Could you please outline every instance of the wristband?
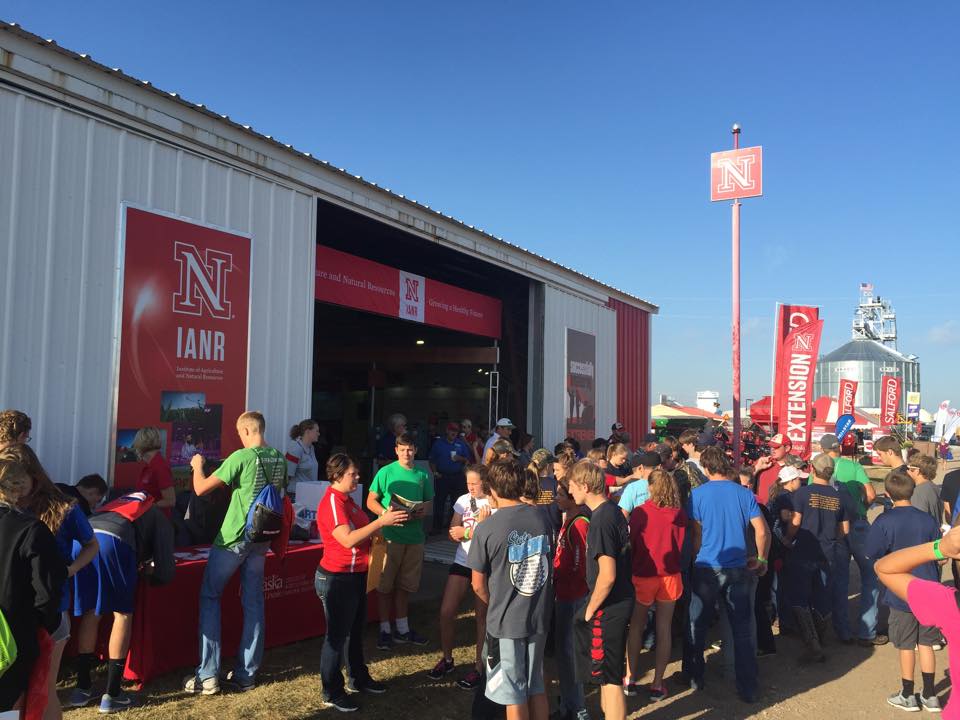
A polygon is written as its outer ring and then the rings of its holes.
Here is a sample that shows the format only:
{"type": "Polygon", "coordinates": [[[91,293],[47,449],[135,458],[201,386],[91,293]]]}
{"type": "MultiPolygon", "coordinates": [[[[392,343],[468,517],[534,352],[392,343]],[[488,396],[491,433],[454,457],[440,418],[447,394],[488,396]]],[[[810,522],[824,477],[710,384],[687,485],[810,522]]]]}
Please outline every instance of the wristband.
{"type": "Polygon", "coordinates": [[[768,564],[768,560],[766,558],[762,558],[758,557],[757,559],[756,557],[757,562],[764,565],[768,564]]]}
{"type": "Polygon", "coordinates": [[[940,549],[941,540],[939,539],[933,542],[933,552],[936,559],[941,560],[947,559],[945,556],[940,549]]]}
{"type": "Polygon", "coordinates": [[[469,540],[471,539],[472,535],[471,531],[468,527],[464,532],[464,539],[469,540]]]}

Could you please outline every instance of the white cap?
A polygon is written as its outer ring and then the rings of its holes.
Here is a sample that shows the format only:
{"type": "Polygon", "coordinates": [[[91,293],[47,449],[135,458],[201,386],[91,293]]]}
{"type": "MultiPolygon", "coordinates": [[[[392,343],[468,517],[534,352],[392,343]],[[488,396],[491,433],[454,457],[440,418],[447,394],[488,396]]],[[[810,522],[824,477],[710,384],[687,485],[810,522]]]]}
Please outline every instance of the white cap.
{"type": "Polygon", "coordinates": [[[515,426],[509,418],[501,418],[496,422],[496,427],[503,427],[514,428],[515,426]]]}
{"type": "Polygon", "coordinates": [[[809,477],[809,473],[804,472],[793,466],[785,466],[779,471],[778,478],[779,483],[784,484],[791,482],[792,480],[805,478],[809,477]]]}

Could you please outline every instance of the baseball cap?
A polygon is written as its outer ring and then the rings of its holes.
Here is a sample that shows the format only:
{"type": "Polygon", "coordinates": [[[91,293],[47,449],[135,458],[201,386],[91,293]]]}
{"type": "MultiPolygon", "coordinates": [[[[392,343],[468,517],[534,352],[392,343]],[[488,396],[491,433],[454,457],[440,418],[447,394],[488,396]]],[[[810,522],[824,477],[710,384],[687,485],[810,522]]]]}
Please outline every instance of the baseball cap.
{"type": "Polygon", "coordinates": [[[643,452],[638,454],[639,465],[646,467],[658,467],[661,463],[661,458],[657,453],[651,452],[643,452]]]}
{"type": "Polygon", "coordinates": [[[792,446],[792,443],[788,437],[781,433],[778,433],[768,439],[767,444],[769,447],[773,447],[792,446]]]}
{"type": "Polygon", "coordinates": [[[780,471],[778,475],[778,482],[782,484],[788,483],[795,479],[802,479],[808,477],[808,473],[802,472],[797,468],[790,466],[784,466],[780,471]]]}
{"type": "Polygon", "coordinates": [[[827,433],[822,436],[819,442],[821,449],[825,452],[840,449],[840,443],[836,435],[831,433],[827,433]]]}
{"type": "Polygon", "coordinates": [[[644,443],[655,443],[659,441],[659,439],[656,433],[647,433],[644,437],[644,443]]]}
{"type": "Polygon", "coordinates": [[[496,424],[496,427],[503,427],[514,428],[515,426],[509,418],[504,418],[499,419],[496,424]]]}
{"type": "Polygon", "coordinates": [[[616,432],[622,431],[624,429],[624,425],[620,422],[619,421],[614,423],[611,427],[611,431],[616,432]]]}
{"type": "Polygon", "coordinates": [[[546,464],[555,462],[556,458],[550,451],[544,448],[535,450],[531,457],[531,462],[535,464],[539,467],[545,466],[546,464]]]}
{"type": "Polygon", "coordinates": [[[452,430],[459,431],[460,427],[459,423],[453,422],[448,422],[446,426],[447,431],[448,430],[452,430]]]}
{"type": "Polygon", "coordinates": [[[834,459],[825,452],[818,455],[813,459],[812,464],[813,467],[816,472],[821,473],[828,470],[832,472],[835,465],[834,459]]]}
{"type": "Polygon", "coordinates": [[[710,447],[715,446],[717,442],[714,433],[709,431],[704,431],[698,434],[696,445],[699,447],[710,447]]]}

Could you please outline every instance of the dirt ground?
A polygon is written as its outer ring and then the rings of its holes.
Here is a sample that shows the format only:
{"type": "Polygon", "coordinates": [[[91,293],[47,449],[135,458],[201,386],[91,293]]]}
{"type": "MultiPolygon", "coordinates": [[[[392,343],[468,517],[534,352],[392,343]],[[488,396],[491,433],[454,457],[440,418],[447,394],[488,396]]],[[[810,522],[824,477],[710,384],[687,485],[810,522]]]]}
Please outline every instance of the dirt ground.
{"type": "MultiPolygon", "coordinates": [[[[894,718],[901,713],[885,704],[886,697],[900,688],[897,654],[891,645],[868,649],[829,644],[827,662],[813,667],[800,667],[796,661],[802,647],[795,637],[778,638],[778,653],[760,660],[760,688],[756,704],[746,705],[737,699],[732,678],[723,678],[719,652],[708,651],[705,691],[696,692],[667,683],[673,695],[654,705],[639,698],[628,698],[629,717],[653,720],[767,718],[809,720],[820,717],[867,718],[894,718]]],[[[421,592],[413,599],[411,624],[431,641],[426,647],[401,646],[389,654],[375,650],[376,628],[371,624],[366,640],[366,652],[372,676],[388,684],[389,691],[383,696],[362,696],[361,717],[379,720],[443,720],[469,717],[472,694],[458,689],[454,683],[474,660],[472,600],[466,600],[457,624],[456,672],[443,681],[430,681],[425,675],[438,659],[438,631],[436,627],[440,598],[446,578],[446,567],[437,563],[426,564],[421,592]]],[[[267,651],[256,689],[244,694],[226,692],[214,697],[188,697],[179,692],[180,682],[191,668],[155,680],[140,695],[145,705],[126,714],[137,720],[224,720],[228,718],[308,718],[341,716],[336,710],[322,708],[318,673],[321,638],[267,651]]],[[[937,653],[936,687],[942,703],[947,699],[949,684],[943,673],[948,661],[946,650],[937,653]]],[[[90,720],[99,716],[95,706],[64,712],[68,720],[90,720]]],[[[601,717],[598,697],[595,691],[588,695],[588,709],[594,719],[601,717]]],[[[652,680],[652,653],[644,653],[641,660],[646,682],[652,680]]],[[[667,677],[679,670],[679,649],[676,644],[667,677]]],[[[856,565],[851,564],[851,594],[860,588],[856,565]]],[[[857,596],[851,595],[851,611],[855,610],[857,596]]],[[[552,697],[557,693],[555,684],[550,690],[552,697]]]]}
{"type": "MultiPolygon", "coordinates": [[[[662,720],[678,718],[794,718],[806,720],[825,713],[844,718],[895,718],[899,712],[885,705],[885,697],[898,689],[897,653],[891,645],[870,649],[830,644],[828,662],[814,667],[801,667],[795,662],[801,648],[798,639],[778,638],[778,654],[761,659],[760,691],[756,703],[748,706],[737,700],[732,678],[723,678],[719,654],[715,651],[708,652],[706,689],[697,693],[671,686],[672,696],[654,705],[635,697],[627,700],[631,718],[662,720]]],[[[457,623],[456,672],[443,681],[430,681],[425,675],[438,658],[438,634],[433,621],[439,610],[439,597],[446,575],[444,566],[430,564],[425,568],[423,593],[412,606],[417,608],[411,623],[432,642],[424,648],[404,646],[389,654],[375,650],[375,628],[371,625],[365,646],[372,676],[388,683],[389,691],[383,696],[363,696],[360,717],[377,719],[406,720],[469,718],[472,694],[458,689],[453,683],[474,659],[470,638],[474,625],[468,601],[457,623]]],[[[244,694],[226,692],[214,697],[188,697],[178,691],[180,680],[190,669],[154,680],[140,695],[145,705],[126,714],[138,720],[256,718],[307,718],[340,716],[335,710],[321,707],[318,670],[321,642],[320,638],[268,651],[255,690],[244,694]]],[[[937,654],[937,689],[943,703],[948,685],[943,673],[948,658],[946,650],[937,654]]],[[[64,713],[71,720],[86,720],[99,717],[95,706],[64,713]]],[[[596,692],[587,697],[592,718],[601,718],[596,692]]],[[[679,651],[676,647],[667,675],[679,670],[679,651]]],[[[643,668],[652,668],[652,653],[643,653],[643,668]]],[[[856,589],[858,578],[854,568],[851,587],[856,589]]]]}

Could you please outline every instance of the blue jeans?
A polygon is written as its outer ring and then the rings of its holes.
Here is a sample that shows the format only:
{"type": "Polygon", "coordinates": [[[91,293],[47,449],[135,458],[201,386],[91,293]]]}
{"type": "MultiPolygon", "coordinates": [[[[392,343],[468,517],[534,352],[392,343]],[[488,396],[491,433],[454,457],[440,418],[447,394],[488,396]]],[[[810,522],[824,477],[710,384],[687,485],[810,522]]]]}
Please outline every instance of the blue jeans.
{"type": "Polygon", "coordinates": [[[833,612],[832,623],[837,638],[841,640],[849,640],[852,636],[850,627],[849,612],[849,579],[851,555],[847,541],[838,542],[831,567],[832,581],[832,606],[833,612]]]}
{"type": "MultiPolygon", "coordinates": [[[[735,658],[735,643],[731,626],[726,613],[720,612],[719,621],[722,641],[722,648],[723,666],[725,674],[734,674],[736,669],[735,658]]],[[[757,648],[756,595],[756,591],[760,578],[752,572],[748,572],[748,580],[750,591],[750,607],[751,611],[750,626],[750,641],[752,650],[755,655],[757,648]]]]}
{"type": "Polygon", "coordinates": [[[585,709],[584,686],[576,680],[574,653],[574,620],[578,609],[582,615],[585,608],[585,598],[580,600],[568,601],[557,600],[554,605],[555,633],[555,647],[556,663],[560,688],[560,705],[561,715],[571,715],[576,718],[585,709]]]}
{"type": "Polygon", "coordinates": [[[319,567],[315,574],[315,590],[322,603],[327,624],[327,630],[321,652],[320,673],[323,685],[323,698],[327,701],[341,697],[346,690],[341,667],[346,659],[348,671],[356,687],[369,683],[370,677],[363,655],[363,634],[366,622],[367,598],[366,587],[367,573],[331,573],[319,567]]]}
{"type": "Polygon", "coordinates": [[[243,611],[243,625],[238,655],[238,664],[234,673],[237,681],[244,683],[252,681],[262,660],[264,645],[264,574],[265,556],[270,543],[251,543],[242,541],[229,548],[211,547],[201,587],[199,618],[200,644],[200,665],[197,671],[198,679],[219,678],[221,654],[221,597],[225,586],[237,570],[241,570],[241,603],[243,611]]]}
{"type": "Polygon", "coordinates": [[[757,688],[757,662],[751,639],[753,586],[751,582],[752,573],[745,568],[715,568],[695,566],[691,573],[691,592],[687,638],[684,649],[684,669],[703,688],[705,664],[703,656],[706,634],[713,619],[714,610],[719,601],[725,610],[733,635],[736,683],[738,694],[745,698],[753,699],[757,688]]]}
{"type": "Polygon", "coordinates": [[[857,635],[862,639],[872,639],[877,635],[879,589],[878,580],[873,567],[873,561],[866,557],[864,550],[870,526],[866,519],[857,519],[851,525],[850,534],[848,538],[851,554],[859,569],[861,581],[857,635]]]}

